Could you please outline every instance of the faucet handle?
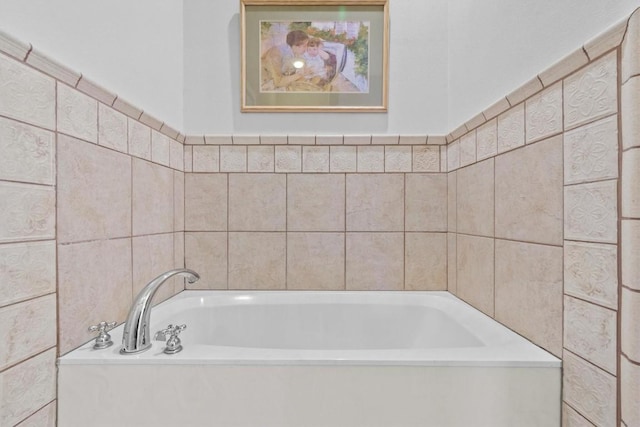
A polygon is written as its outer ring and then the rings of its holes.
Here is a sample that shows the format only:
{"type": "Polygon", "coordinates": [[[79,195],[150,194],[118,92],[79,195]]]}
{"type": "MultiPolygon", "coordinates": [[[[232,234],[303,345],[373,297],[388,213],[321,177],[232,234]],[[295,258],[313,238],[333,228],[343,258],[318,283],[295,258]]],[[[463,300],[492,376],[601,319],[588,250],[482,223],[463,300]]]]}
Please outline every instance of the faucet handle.
{"type": "Polygon", "coordinates": [[[169,354],[174,354],[182,350],[181,340],[177,337],[182,331],[186,329],[187,325],[186,324],[180,325],[175,325],[169,324],[167,328],[159,331],[154,335],[154,339],[160,341],[164,341],[169,334],[169,338],[167,341],[164,353],[169,354]]]}
{"type": "Polygon", "coordinates": [[[114,328],[117,324],[117,321],[111,322],[102,321],[96,325],[93,325],[88,328],[88,332],[94,332],[98,331],[99,333],[95,340],[93,348],[96,349],[103,349],[108,347],[113,344],[111,337],[107,332],[114,328]]]}

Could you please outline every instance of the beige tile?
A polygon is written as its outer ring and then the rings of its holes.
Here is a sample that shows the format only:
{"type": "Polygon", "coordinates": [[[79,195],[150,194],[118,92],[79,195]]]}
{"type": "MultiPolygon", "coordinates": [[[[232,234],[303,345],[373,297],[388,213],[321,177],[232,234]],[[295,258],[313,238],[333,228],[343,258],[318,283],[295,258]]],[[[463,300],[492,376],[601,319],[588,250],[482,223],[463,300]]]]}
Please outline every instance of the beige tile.
{"type": "Polygon", "coordinates": [[[621,122],[622,144],[623,149],[627,149],[633,147],[640,147],[640,76],[629,79],[622,87],[621,92],[621,122]]]}
{"type": "Polygon", "coordinates": [[[186,174],[185,179],[185,230],[190,231],[227,231],[227,194],[228,190],[227,175],[221,174],[186,174]]]}
{"type": "Polygon", "coordinates": [[[506,96],[507,99],[511,105],[515,105],[525,100],[530,97],[543,88],[542,84],[539,78],[536,76],[523,84],[513,92],[506,96]]]}
{"type": "Polygon", "coordinates": [[[563,187],[562,136],[557,136],[500,156],[496,157],[495,175],[496,201],[495,219],[496,237],[557,245],[561,245],[563,238],[563,187]]]}
{"type": "Polygon", "coordinates": [[[238,174],[229,176],[229,231],[286,231],[286,176],[278,174],[238,174]]]}
{"type": "Polygon", "coordinates": [[[399,144],[399,135],[372,135],[371,138],[371,144],[376,145],[390,145],[399,144]]]}
{"type": "Polygon", "coordinates": [[[457,173],[456,171],[447,174],[447,231],[452,232],[457,231],[457,173]]]}
{"type": "Polygon", "coordinates": [[[562,248],[535,244],[496,240],[495,253],[495,318],[499,321],[560,358],[562,352],[563,306],[562,302],[563,284],[562,248]]]}
{"type": "Polygon", "coordinates": [[[468,120],[465,124],[466,128],[470,130],[474,130],[479,126],[486,122],[486,119],[482,113],[480,113],[468,120]]]}
{"type": "MultiPolygon", "coordinates": [[[[185,145],[204,145],[205,143],[205,136],[201,135],[187,135],[185,139],[185,145]]],[[[231,136],[228,136],[228,144],[231,144],[231,136]]],[[[212,137],[210,138],[214,138],[216,137],[212,137]]]]}
{"type": "Polygon", "coordinates": [[[405,238],[405,290],[447,290],[447,233],[406,233],[405,238]]]}
{"type": "Polygon", "coordinates": [[[111,106],[114,102],[117,97],[117,95],[107,90],[96,83],[89,79],[85,76],[82,76],[78,82],[76,88],[82,92],[99,101],[106,105],[111,106]]]}
{"type": "Polygon", "coordinates": [[[169,165],[172,169],[180,171],[184,171],[184,145],[175,140],[170,140],[170,160],[169,165]]]}
{"type": "Polygon", "coordinates": [[[640,252],[640,221],[636,220],[621,220],[621,249],[622,265],[621,270],[622,284],[635,290],[640,290],[640,263],[638,263],[638,255],[640,252]]]}
{"type": "Polygon", "coordinates": [[[0,335],[4,344],[0,349],[0,371],[29,358],[56,345],[56,298],[55,293],[7,307],[0,308],[0,335]]]}
{"type": "Polygon", "coordinates": [[[160,129],[160,132],[165,135],[172,139],[176,140],[178,138],[179,132],[175,129],[170,126],[167,123],[163,123],[160,129]]]}
{"type": "Polygon", "coordinates": [[[621,210],[623,217],[640,218],[640,148],[636,148],[624,152],[622,158],[622,195],[621,199],[622,203],[621,210]]]}
{"type": "Polygon", "coordinates": [[[288,139],[287,135],[260,135],[259,140],[260,138],[260,144],[267,145],[285,145],[288,143],[288,139]]]}
{"type": "Polygon", "coordinates": [[[345,233],[287,233],[287,289],[306,290],[345,290],[345,233]]]}
{"type": "Polygon", "coordinates": [[[447,147],[448,146],[444,145],[440,147],[440,171],[443,172],[448,172],[447,163],[448,165],[447,154],[447,147]]]}
{"type": "Polygon", "coordinates": [[[26,63],[39,70],[73,87],[75,87],[80,79],[81,74],[65,66],[53,59],[49,57],[37,49],[32,49],[26,59],[26,63]]]}
{"type": "Polygon", "coordinates": [[[173,231],[184,231],[185,205],[185,174],[181,172],[174,171],[174,184],[173,188],[174,204],[174,224],[173,231]]]}
{"type": "Polygon", "coordinates": [[[317,135],[316,138],[316,145],[342,145],[343,143],[343,135],[317,135]]]}
{"type": "MultiPolygon", "coordinates": [[[[185,268],[185,232],[177,232],[172,235],[174,235],[174,268],[185,268]]],[[[185,290],[186,280],[182,277],[174,277],[174,291],[176,294],[185,290]]]]}
{"type": "Polygon", "coordinates": [[[51,130],[56,130],[56,85],[55,80],[20,63],[3,55],[0,58],[0,79],[3,83],[0,87],[0,115],[15,119],[51,130]]]}
{"type": "Polygon", "coordinates": [[[547,87],[551,84],[575,71],[579,68],[587,64],[589,60],[581,46],[580,48],[569,54],[553,65],[540,73],[539,77],[545,87],[547,87]]]}
{"type": "Polygon", "coordinates": [[[457,232],[493,237],[494,231],[494,159],[489,159],[457,171],[457,232]]]}
{"type": "Polygon", "coordinates": [[[564,326],[563,345],[568,350],[614,375],[616,374],[617,354],[617,320],[616,311],[611,310],[567,296],[564,296],[564,326]]]}
{"type": "Polygon", "coordinates": [[[400,135],[399,140],[399,144],[402,145],[425,145],[427,142],[427,135],[400,135]]]}
{"type": "Polygon", "coordinates": [[[627,19],[623,19],[584,44],[584,50],[586,51],[590,59],[594,59],[612,49],[619,46],[622,42],[624,34],[627,29],[627,19]]]}
{"type": "Polygon", "coordinates": [[[56,401],[55,401],[47,405],[28,418],[16,427],[56,427],[56,401]]]}
{"type": "Polygon", "coordinates": [[[345,176],[341,174],[290,174],[287,180],[287,227],[289,231],[345,231],[345,176]]]}
{"type": "Polygon", "coordinates": [[[450,171],[454,171],[460,167],[460,147],[459,140],[453,142],[447,146],[447,169],[450,173],[450,171]]]}
{"type": "Polygon", "coordinates": [[[301,168],[302,146],[277,146],[275,149],[275,172],[289,172],[293,173],[297,172],[301,172],[301,168]]]}
{"type": "Polygon", "coordinates": [[[511,106],[508,101],[506,97],[500,99],[493,104],[485,110],[484,109],[483,114],[488,121],[495,117],[508,110],[511,106]]]}
{"type": "Polygon", "coordinates": [[[139,119],[141,122],[155,130],[159,132],[162,127],[163,123],[163,122],[147,113],[143,111],[139,119]]]}
{"type": "Polygon", "coordinates": [[[605,116],[617,112],[617,72],[616,53],[612,52],[564,80],[564,119],[565,129],[569,129],[605,116]]]}
{"type": "Polygon", "coordinates": [[[84,94],[61,83],[57,83],[57,130],[62,133],[97,144],[98,136],[98,102],[84,94]]]}
{"type": "Polygon", "coordinates": [[[108,107],[101,103],[98,103],[98,141],[99,145],[108,147],[124,153],[128,153],[128,138],[127,117],[113,109],[108,107]]]}
{"type": "Polygon", "coordinates": [[[132,302],[132,257],[131,238],[96,241],[63,245],[58,245],[58,270],[59,348],[61,356],[93,338],[93,334],[87,331],[88,327],[103,321],[116,321],[120,323],[124,321],[132,302]]]}
{"type": "Polygon", "coordinates": [[[220,157],[219,146],[194,146],[192,149],[193,172],[219,172],[220,168],[220,157]]]}
{"type": "Polygon", "coordinates": [[[132,217],[131,212],[132,207],[131,202],[132,189],[131,160],[129,156],[64,136],[60,135],[58,139],[58,240],[63,243],[83,240],[129,236],[131,232],[132,217]]]}
{"type": "Polygon", "coordinates": [[[56,252],[54,240],[44,242],[37,242],[0,245],[0,307],[55,292],[56,288],[56,252]]]}
{"type": "Polygon", "coordinates": [[[132,202],[132,229],[133,235],[138,235],[173,232],[174,220],[173,170],[139,159],[134,158],[132,168],[133,181],[132,202]]]}
{"type": "Polygon", "coordinates": [[[137,121],[130,118],[128,118],[128,140],[129,154],[147,160],[151,160],[151,130],[148,126],[144,125],[137,121]]]}
{"type": "Polygon", "coordinates": [[[402,290],[404,286],[404,240],[403,233],[347,233],[346,240],[346,290],[402,290]]]}
{"type": "Polygon", "coordinates": [[[440,172],[440,146],[414,146],[412,151],[413,157],[413,172],[440,172]]]}
{"type": "Polygon", "coordinates": [[[457,296],[457,235],[454,233],[447,233],[447,290],[457,296]]]}
{"type": "Polygon", "coordinates": [[[502,153],[524,145],[525,143],[525,128],[524,103],[522,103],[502,114],[498,118],[498,138],[497,143],[498,153],[502,153]]]}
{"type": "MultiPolygon", "coordinates": [[[[132,273],[133,281],[132,294],[134,297],[152,280],[162,274],[177,267],[174,264],[174,244],[173,233],[161,234],[134,237],[132,239],[132,273]]],[[[153,305],[163,301],[174,295],[174,287],[167,282],[165,285],[158,289],[152,301],[153,305]]]]}
{"type": "Polygon", "coordinates": [[[565,187],[564,194],[565,205],[564,212],[564,234],[566,239],[605,243],[617,243],[617,184],[615,180],[575,185],[565,187]]]}
{"type": "Polygon", "coordinates": [[[316,146],[303,146],[302,163],[302,172],[329,172],[329,147],[327,146],[320,147],[316,146]]]}
{"type": "Polygon", "coordinates": [[[112,105],[114,109],[121,112],[130,117],[137,120],[142,116],[142,110],[135,106],[134,106],[121,98],[117,97],[112,105]]]}
{"type": "Polygon", "coordinates": [[[474,130],[464,135],[460,140],[460,167],[466,166],[472,164],[476,162],[476,131],[474,130]]]}
{"type": "Polygon", "coordinates": [[[247,168],[247,146],[220,146],[220,172],[246,172],[247,168]]]}
{"type": "Polygon", "coordinates": [[[32,48],[32,45],[29,43],[24,43],[21,41],[16,39],[3,31],[0,31],[0,51],[12,56],[20,61],[24,61],[27,55],[32,48]]]}
{"type": "Polygon", "coordinates": [[[0,179],[51,185],[55,184],[55,133],[0,117],[0,151],[2,155],[0,159],[0,179]]]}
{"type": "MultiPolygon", "coordinates": [[[[232,141],[234,145],[255,145],[260,144],[260,136],[258,135],[232,135],[232,141]]],[[[207,141],[209,140],[208,136],[207,138],[206,136],[207,141]]],[[[217,143],[221,144],[221,142],[217,143]]]]}
{"type": "Polygon", "coordinates": [[[0,388],[3,392],[0,396],[0,426],[13,426],[56,398],[56,354],[55,349],[51,349],[27,361],[0,373],[0,388]]]}
{"type": "Polygon", "coordinates": [[[186,283],[187,289],[227,289],[227,241],[228,237],[226,232],[185,232],[185,267],[198,272],[201,278],[196,283],[192,284],[186,283]]]}
{"type": "Polygon", "coordinates": [[[239,233],[229,232],[229,289],[254,289],[258,290],[273,289],[285,289],[286,283],[286,233],[239,233]]]}
{"type": "Polygon", "coordinates": [[[457,265],[456,282],[456,295],[487,315],[494,317],[494,239],[458,234],[456,244],[456,261],[457,265]]]}
{"type": "MultiPolygon", "coordinates": [[[[639,364],[640,362],[640,336],[638,333],[638,326],[640,323],[640,293],[632,291],[623,287],[621,289],[621,350],[625,356],[639,364]]],[[[616,372],[610,370],[610,372],[616,372]]]]}
{"type": "Polygon", "coordinates": [[[353,146],[330,146],[330,172],[335,173],[339,173],[356,172],[357,168],[357,147],[353,146]]]}
{"type": "Polygon", "coordinates": [[[565,184],[571,184],[606,179],[618,177],[618,145],[617,116],[612,116],[597,122],[580,127],[564,134],[565,184]]]}
{"type": "Polygon", "coordinates": [[[497,155],[497,119],[493,119],[477,129],[477,160],[480,161],[493,156],[497,155]]]}
{"type": "Polygon", "coordinates": [[[187,172],[193,172],[193,146],[185,146],[184,149],[184,171],[187,172]]]}
{"type": "Polygon", "coordinates": [[[611,375],[565,350],[563,357],[563,397],[566,402],[598,426],[616,426],[616,378],[611,375]]]}
{"type": "Polygon", "coordinates": [[[257,172],[274,173],[274,164],[275,160],[274,147],[268,146],[249,146],[247,155],[248,157],[248,172],[257,172]]]}
{"type": "Polygon", "coordinates": [[[622,82],[626,82],[630,76],[640,74],[640,54],[638,51],[637,47],[640,40],[640,14],[636,10],[628,20],[628,24],[626,27],[626,31],[622,45],[622,82]]]}
{"type": "Polygon", "coordinates": [[[412,166],[412,146],[389,146],[385,148],[385,172],[411,172],[412,166]]]}
{"type": "Polygon", "coordinates": [[[5,182],[0,182],[0,198],[3,202],[3,208],[0,212],[0,243],[14,242],[32,240],[46,240],[55,238],[56,216],[55,206],[56,200],[55,188],[36,185],[5,182]]]}
{"type": "Polygon", "coordinates": [[[429,135],[427,140],[427,144],[432,145],[445,145],[447,144],[446,139],[446,137],[441,135],[429,135]]]}
{"type": "Polygon", "coordinates": [[[287,140],[288,144],[295,145],[314,145],[315,143],[315,139],[316,139],[315,135],[289,135],[287,140]]]}
{"type": "Polygon", "coordinates": [[[562,427],[594,427],[594,425],[592,424],[576,411],[565,403],[563,403],[562,408],[562,427]]]}
{"type": "Polygon", "coordinates": [[[529,143],[546,138],[555,134],[562,132],[563,128],[562,91],[562,83],[558,82],[537,95],[531,98],[526,101],[526,143],[529,143]]]}
{"type": "Polygon", "coordinates": [[[613,245],[587,243],[564,241],[564,279],[565,293],[615,310],[618,306],[618,276],[617,247],[613,245]]]}
{"type": "Polygon", "coordinates": [[[347,176],[346,187],[346,219],[347,231],[404,231],[404,177],[400,174],[357,174],[347,176]]]}
{"type": "Polygon", "coordinates": [[[621,417],[627,427],[640,425],[640,402],[638,398],[640,395],[640,366],[629,362],[625,357],[621,357],[621,376],[620,374],[621,390],[620,402],[621,410],[621,417]]]}
{"type": "MultiPolygon", "coordinates": [[[[195,138],[191,140],[191,143],[196,144],[219,145],[232,145],[234,142],[234,137],[231,135],[206,135],[202,137],[203,141],[199,139],[196,140],[195,138]]],[[[259,144],[259,137],[257,136],[252,139],[250,143],[259,144]]],[[[242,142],[239,137],[237,144],[241,144],[242,142]]]]}
{"type": "Polygon", "coordinates": [[[357,146],[357,172],[384,172],[384,147],[380,146],[357,146]]]}
{"type": "Polygon", "coordinates": [[[447,231],[447,177],[443,174],[410,174],[406,176],[405,185],[406,185],[405,194],[405,231],[435,231],[442,232],[447,231]]]}
{"type": "Polygon", "coordinates": [[[468,132],[469,131],[464,123],[452,131],[451,134],[453,138],[454,139],[458,139],[468,132]]]}
{"type": "Polygon", "coordinates": [[[368,145],[372,143],[372,136],[370,135],[344,135],[344,144],[347,145],[368,145]]]}
{"type": "Polygon", "coordinates": [[[170,166],[170,151],[171,139],[164,135],[152,129],[151,147],[152,161],[160,164],[166,166],[170,166]]]}

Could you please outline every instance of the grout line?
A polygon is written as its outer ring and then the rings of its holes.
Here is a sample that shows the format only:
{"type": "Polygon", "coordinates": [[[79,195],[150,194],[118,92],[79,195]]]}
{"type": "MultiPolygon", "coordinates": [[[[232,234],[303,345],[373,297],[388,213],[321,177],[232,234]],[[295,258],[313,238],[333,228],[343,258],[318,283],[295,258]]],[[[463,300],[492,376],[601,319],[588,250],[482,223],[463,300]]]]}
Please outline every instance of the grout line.
{"type": "Polygon", "coordinates": [[[15,427],[20,427],[24,425],[25,421],[27,421],[33,416],[51,404],[55,402],[56,402],[56,415],[57,413],[57,385],[56,387],[56,397],[52,400],[46,403],[27,416],[16,424],[15,427]]]}
{"type": "Polygon", "coordinates": [[[565,297],[571,298],[582,302],[585,303],[599,307],[615,313],[619,313],[619,309],[615,309],[606,306],[601,303],[598,303],[584,298],[584,297],[571,294],[569,294],[563,291],[563,299],[564,301],[565,297]]]}
{"type": "Polygon", "coordinates": [[[577,413],[588,422],[591,426],[595,427],[595,424],[591,423],[591,421],[583,414],[571,404],[563,399],[562,402],[563,403],[567,406],[574,410],[577,413]]]}
{"type": "Polygon", "coordinates": [[[0,374],[6,372],[11,369],[23,364],[35,358],[40,356],[49,351],[54,350],[57,359],[58,353],[58,342],[55,345],[38,350],[38,352],[34,354],[29,355],[29,356],[14,363],[7,365],[4,369],[0,370],[0,374]]]}
{"type": "Polygon", "coordinates": [[[0,311],[10,307],[26,303],[42,298],[53,295],[57,296],[57,292],[58,291],[54,290],[41,294],[32,296],[5,304],[0,306],[0,311]]]}

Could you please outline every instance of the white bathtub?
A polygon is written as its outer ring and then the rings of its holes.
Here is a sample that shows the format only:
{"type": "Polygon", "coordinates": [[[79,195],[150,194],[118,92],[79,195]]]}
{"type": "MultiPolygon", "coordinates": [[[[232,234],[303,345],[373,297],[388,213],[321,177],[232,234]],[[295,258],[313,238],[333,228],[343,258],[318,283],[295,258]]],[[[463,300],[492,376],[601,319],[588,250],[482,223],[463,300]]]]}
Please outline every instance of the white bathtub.
{"type": "Polygon", "coordinates": [[[163,342],[155,342],[151,349],[138,355],[119,355],[122,325],[111,332],[115,345],[107,350],[92,350],[91,342],[59,359],[59,426],[235,426],[270,427],[302,426],[353,427],[453,426],[495,427],[560,426],[561,361],[446,292],[268,292],[186,291],[152,309],[152,333],[172,323],[189,325],[180,336],[185,350],[175,355],[162,354],[163,342]]]}

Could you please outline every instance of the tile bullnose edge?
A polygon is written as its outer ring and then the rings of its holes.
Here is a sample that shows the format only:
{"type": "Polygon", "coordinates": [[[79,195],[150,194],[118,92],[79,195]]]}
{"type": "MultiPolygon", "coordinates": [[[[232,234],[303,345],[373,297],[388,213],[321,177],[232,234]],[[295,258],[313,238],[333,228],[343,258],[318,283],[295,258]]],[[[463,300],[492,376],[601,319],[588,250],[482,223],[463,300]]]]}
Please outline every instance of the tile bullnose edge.
{"type": "Polygon", "coordinates": [[[112,105],[113,108],[131,118],[139,121],[143,113],[143,110],[133,105],[117,96],[112,105]]]}
{"type": "Polygon", "coordinates": [[[583,47],[590,59],[590,61],[621,45],[624,36],[627,30],[628,23],[632,15],[614,24],[603,32],[586,42],[583,47]]]}
{"type": "Polygon", "coordinates": [[[535,76],[521,85],[509,94],[506,97],[509,102],[512,106],[516,105],[526,100],[539,91],[543,89],[543,85],[542,82],[538,76],[535,76]]]}
{"type": "Polygon", "coordinates": [[[469,119],[466,123],[465,121],[465,125],[468,130],[472,130],[484,124],[487,120],[483,113],[482,112],[469,119]]]}
{"type": "Polygon", "coordinates": [[[13,37],[0,29],[0,51],[12,57],[21,61],[25,61],[29,53],[33,48],[30,43],[25,43],[13,37]]]}
{"type": "Polygon", "coordinates": [[[632,13],[628,19],[625,33],[621,43],[622,49],[622,59],[621,64],[622,84],[626,83],[632,76],[640,75],[640,52],[638,52],[638,45],[640,45],[640,6],[632,13]]]}
{"type": "Polygon", "coordinates": [[[166,136],[167,136],[175,140],[177,140],[179,135],[179,131],[173,128],[165,123],[163,123],[159,131],[166,136]]]}
{"type": "Polygon", "coordinates": [[[544,87],[548,87],[557,81],[571,74],[583,66],[589,63],[589,58],[583,47],[580,47],[562,58],[540,73],[538,75],[544,87]]]}
{"type": "Polygon", "coordinates": [[[81,78],[81,74],[65,66],[38,50],[33,48],[29,53],[25,61],[28,64],[48,75],[75,88],[81,78]]]}
{"type": "Polygon", "coordinates": [[[511,108],[511,105],[506,97],[503,97],[484,110],[483,114],[488,122],[489,121],[504,112],[511,108]]]}
{"type": "Polygon", "coordinates": [[[77,84],[76,88],[80,91],[105,104],[105,105],[112,106],[117,98],[117,95],[107,90],[85,76],[81,75],[80,79],[77,84]]]}
{"type": "Polygon", "coordinates": [[[148,126],[157,131],[160,131],[164,123],[158,119],[143,111],[139,119],[138,120],[144,124],[148,126]]]}

